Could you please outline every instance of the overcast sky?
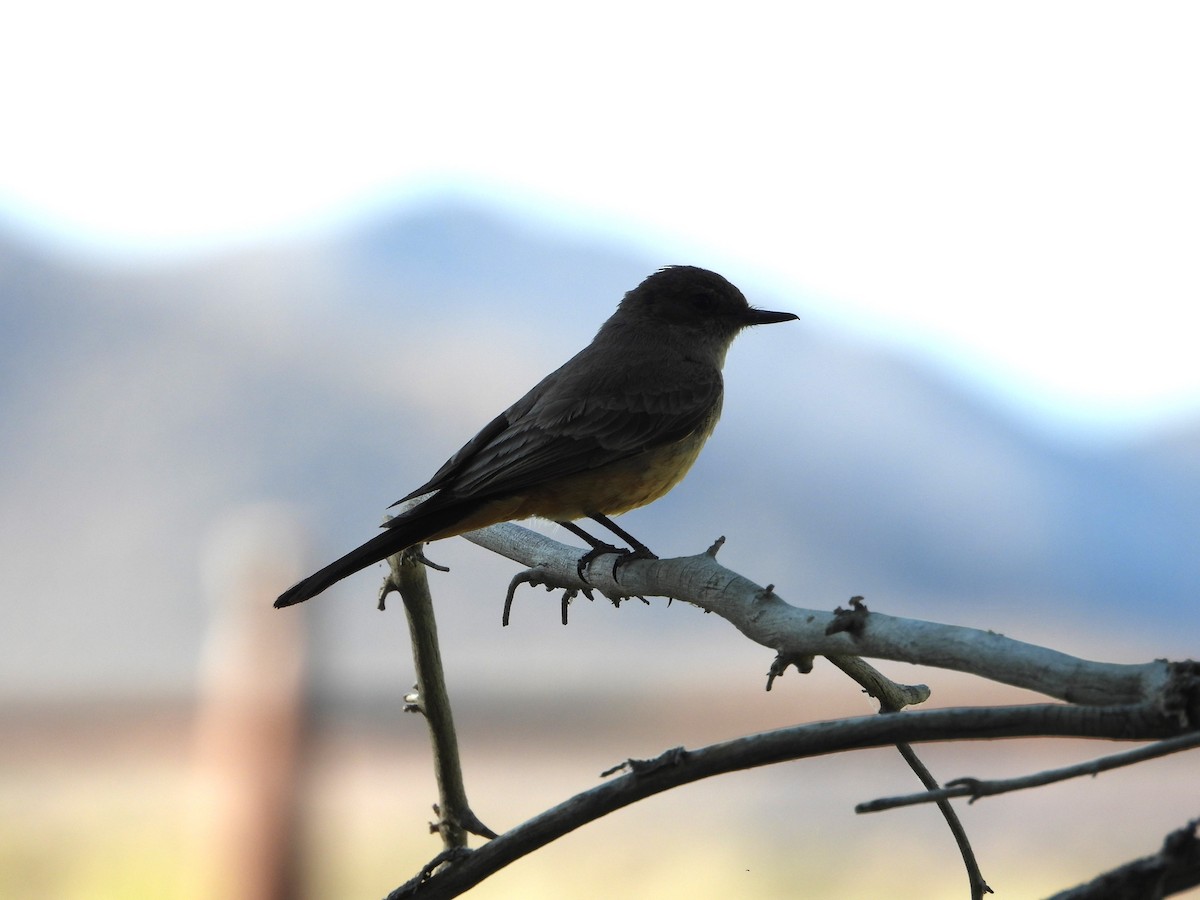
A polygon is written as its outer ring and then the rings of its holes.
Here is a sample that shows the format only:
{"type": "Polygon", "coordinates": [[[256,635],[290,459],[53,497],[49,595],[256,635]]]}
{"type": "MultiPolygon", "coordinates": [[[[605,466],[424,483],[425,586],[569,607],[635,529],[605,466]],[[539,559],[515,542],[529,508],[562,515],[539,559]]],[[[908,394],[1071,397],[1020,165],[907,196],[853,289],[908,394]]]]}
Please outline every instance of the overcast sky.
{"type": "Polygon", "coordinates": [[[1037,416],[1109,431],[1154,424],[1200,408],[1196,318],[1200,285],[1200,7],[1193,4],[1026,3],[620,4],[347,2],[297,5],[244,0],[198,4],[116,1],[26,3],[5,12],[0,30],[0,221],[88,252],[133,257],[172,255],[328,227],[362,212],[450,188],[490,196],[547,222],[653,247],[663,261],[707,264],[797,299],[795,308],[933,355],[1037,416]]]}

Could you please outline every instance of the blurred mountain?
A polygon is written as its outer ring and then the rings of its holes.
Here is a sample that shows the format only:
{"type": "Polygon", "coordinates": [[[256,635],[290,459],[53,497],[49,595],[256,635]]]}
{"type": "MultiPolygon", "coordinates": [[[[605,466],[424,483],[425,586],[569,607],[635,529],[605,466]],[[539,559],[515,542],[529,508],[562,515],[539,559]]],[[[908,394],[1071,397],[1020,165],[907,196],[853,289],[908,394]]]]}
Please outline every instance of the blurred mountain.
{"type": "MultiPolygon", "coordinates": [[[[387,505],[424,479],[483,423],[585,343],[624,292],[661,264],[706,261],[662,259],[531,225],[491,209],[450,202],[360,222],[337,233],[181,263],[120,267],[68,259],[0,233],[0,530],[4,547],[0,680],[8,697],[63,691],[176,691],[190,684],[211,607],[198,565],[212,529],[232,509],[266,500],[290,504],[312,530],[316,564],[370,537],[387,505]]],[[[1200,425],[1123,446],[1066,445],[1025,426],[945,374],[803,321],[743,335],[729,354],[725,417],[693,473],[668,499],[625,517],[624,524],[662,555],[694,554],[725,533],[722,562],[802,605],[830,608],[856,593],[887,612],[995,628],[1036,642],[1052,627],[1136,640],[1135,661],[1148,645],[1186,654],[1200,619],[1192,593],[1200,580],[1200,425]]],[[[498,636],[499,601],[514,567],[460,541],[446,541],[429,550],[454,570],[434,582],[451,648],[464,666],[519,679],[521,664],[557,673],[581,641],[604,645],[585,677],[597,678],[619,638],[623,664],[636,672],[638,640],[649,648],[714,626],[665,608],[609,615],[582,603],[573,613],[585,630],[558,627],[557,601],[530,592],[517,614],[521,637],[498,636]]],[[[380,618],[373,608],[378,571],[356,577],[311,605],[318,677],[340,685],[375,684],[382,668],[403,672],[395,654],[403,617],[380,618]]],[[[765,295],[742,283],[753,304],[802,312],[804,299],[765,295]]]]}

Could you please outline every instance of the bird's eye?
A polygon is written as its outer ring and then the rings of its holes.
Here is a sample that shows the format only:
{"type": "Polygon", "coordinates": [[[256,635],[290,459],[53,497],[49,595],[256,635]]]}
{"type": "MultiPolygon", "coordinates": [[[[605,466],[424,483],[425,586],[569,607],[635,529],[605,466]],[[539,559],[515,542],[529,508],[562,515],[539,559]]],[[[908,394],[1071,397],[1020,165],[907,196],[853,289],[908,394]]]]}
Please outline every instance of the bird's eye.
{"type": "Polygon", "coordinates": [[[707,312],[712,311],[715,307],[715,299],[710,293],[698,293],[691,296],[691,304],[696,311],[707,312]]]}

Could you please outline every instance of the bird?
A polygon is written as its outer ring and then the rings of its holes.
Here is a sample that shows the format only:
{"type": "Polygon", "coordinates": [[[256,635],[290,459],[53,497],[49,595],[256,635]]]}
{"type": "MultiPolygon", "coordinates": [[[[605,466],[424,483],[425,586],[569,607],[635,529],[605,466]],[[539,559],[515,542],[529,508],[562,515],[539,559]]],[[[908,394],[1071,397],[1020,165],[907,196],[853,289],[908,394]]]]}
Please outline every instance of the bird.
{"type": "Polygon", "coordinates": [[[656,556],[609,518],[658,499],[674,487],[690,469],[718,421],[723,406],[723,364],[732,341],[745,327],[796,320],[796,314],[752,308],[738,288],[716,272],[693,266],[677,265],[660,268],[627,293],[588,345],[485,426],[423,484],[395,503],[406,508],[385,522],[382,533],[289,588],[273,603],[279,609],[313,598],[341,579],[417,544],[452,536],[498,523],[535,517],[556,521],[590,545],[577,566],[581,579],[588,562],[607,551],[619,553],[614,569],[627,558],[656,556]],[[624,550],[593,537],[573,522],[586,517],[598,523],[630,545],[624,550]]]}

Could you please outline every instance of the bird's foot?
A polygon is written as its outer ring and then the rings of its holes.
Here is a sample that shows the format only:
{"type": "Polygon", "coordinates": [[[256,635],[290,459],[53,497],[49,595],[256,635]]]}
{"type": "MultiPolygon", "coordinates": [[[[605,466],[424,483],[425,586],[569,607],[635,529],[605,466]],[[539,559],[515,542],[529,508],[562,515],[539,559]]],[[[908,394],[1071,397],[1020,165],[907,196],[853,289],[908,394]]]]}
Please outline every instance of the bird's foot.
{"type": "Polygon", "coordinates": [[[615,582],[618,578],[619,570],[625,565],[633,560],[644,559],[658,559],[657,555],[644,546],[639,544],[635,549],[621,550],[613,565],[612,576],[615,582]]]}
{"type": "Polygon", "coordinates": [[[620,569],[630,561],[640,559],[659,559],[656,555],[642,544],[633,549],[623,548],[608,544],[598,544],[581,556],[577,564],[577,573],[582,581],[589,583],[585,573],[591,562],[600,556],[607,554],[612,554],[616,556],[611,573],[613,580],[617,580],[620,569]]]}
{"type": "Polygon", "coordinates": [[[577,563],[577,574],[584,583],[590,584],[585,574],[586,570],[592,561],[605,554],[616,554],[618,558],[618,563],[614,565],[614,579],[617,566],[622,555],[630,553],[631,551],[604,542],[596,541],[587,552],[580,557],[577,563]]]}

